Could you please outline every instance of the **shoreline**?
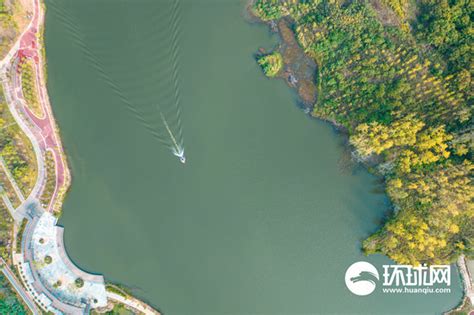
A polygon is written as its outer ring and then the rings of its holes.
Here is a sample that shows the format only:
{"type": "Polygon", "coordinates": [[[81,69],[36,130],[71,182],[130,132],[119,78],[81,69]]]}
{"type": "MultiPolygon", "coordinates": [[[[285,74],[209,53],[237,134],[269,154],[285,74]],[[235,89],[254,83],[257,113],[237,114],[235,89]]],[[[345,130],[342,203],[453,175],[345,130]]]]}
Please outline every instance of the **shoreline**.
{"type": "MultiPolygon", "coordinates": [[[[57,199],[51,202],[49,206],[52,208],[53,213],[57,212],[62,213],[62,206],[67,194],[71,188],[72,184],[71,177],[71,173],[66,154],[61,140],[59,128],[54,117],[53,112],[48,93],[47,82],[47,77],[44,72],[47,71],[47,60],[46,49],[44,39],[44,33],[46,28],[45,23],[45,15],[47,7],[43,0],[40,0],[42,9],[41,20],[39,31],[39,39],[40,43],[39,48],[40,63],[38,70],[41,74],[41,81],[37,83],[43,89],[47,105],[46,107],[51,118],[53,124],[55,136],[58,141],[60,158],[64,166],[65,176],[64,175],[65,180],[60,187],[57,182],[54,194],[57,194],[57,199]]],[[[108,294],[107,298],[131,307],[132,309],[144,312],[146,314],[153,314],[158,315],[162,314],[146,303],[127,292],[126,295],[108,294]]],[[[64,247],[63,238],[64,228],[60,228],[59,239],[64,249],[64,253],[69,263],[72,267],[85,274],[90,274],[79,267],[70,259],[64,247]]],[[[91,275],[102,277],[102,274],[98,273],[91,275]]],[[[111,283],[105,281],[105,286],[111,285],[111,283]]],[[[108,312],[109,308],[108,307],[103,310],[108,312]]]]}
{"type": "MultiPolygon", "coordinates": [[[[47,91],[47,78],[45,72],[47,68],[47,60],[39,54],[39,67],[37,71],[40,81],[37,82],[38,87],[38,91],[43,97],[46,111],[45,115],[49,120],[54,141],[57,145],[57,149],[58,159],[62,165],[63,175],[63,181],[60,183],[57,179],[53,198],[48,205],[46,211],[50,211],[51,213],[60,215],[63,201],[71,186],[71,173],[67,161],[67,156],[62,145],[59,128],[54,118],[53,112],[47,91]]],[[[108,296],[113,300],[119,303],[124,303],[131,306],[139,307],[143,306],[146,311],[149,307],[150,314],[160,314],[148,305],[129,294],[125,296],[115,292],[111,292],[108,296]]],[[[44,10],[45,4],[41,2],[42,21],[38,24],[41,30],[39,36],[44,30],[44,10]]],[[[337,129],[342,128],[335,121],[327,120],[337,129]]],[[[26,114],[23,112],[24,117],[28,117],[28,108],[25,106],[26,114]]],[[[44,49],[44,45],[39,45],[38,49],[44,49]]],[[[461,272],[464,282],[466,276],[461,272]]],[[[34,125],[34,119],[28,122],[34,125]]],[[[282,76],[281,78],[288,80],[288,77],[282,76]]],[[[325,120],[323,118],[314,117],[317,119],[325,120]]],[[[279,31],[280,40],[283,40],[279,31]]],[[[470,281],[469,276],[466,280],[470,281]]],[[[303,81],[303,78],[297,81],[303,81]]],[[[62,237],[61,233],[57,234],[62,237]]],[[[75,264],[74,267],[78,268],[75,264]]],[[[264,23],[268,25],[270,23],[264,23]]],[[[289,84],[290,87],[294,88],[289,84]]]]}
{"type": "MultiPolygon", "coordinates": [[[[48,312],[56,313],[81,314],[92,309],[100,313],[106,312],[120,306],[146,314],[161,314],[148,304],[127,293],[118,294],[107,290],[108,285],[101,274],[90,274],[71,261],[65,250],[63,240],[63,228],[56,224],[61,213],[64,199],[71,186],[71,174],[66,155],[61,140],[59,128],[54,117],[47,89],[47,62],[44,43],[45,17],[46,4],[41,0],[32,0],[32,15],[28,17],[29,21],[0,63],[2,84],[7,105],[14,119],[31,143],[34,150],[38,172],[35,184],[30,194],[24,198],[18,207],[9,209],[14,219],[14,229],[21,232],[12,253],[14,270],[22,282],[22,296],[27,305],[34,305],[48,312]],[[20,65],[26,60],[32,64],[35,81],[34,88],[43,117],[36,116],[25,100],[22,92],[21,71],[20,65]],[[48,171],[45,167],[48,152],[54,161],[54,190],[51,185],[51,196],[45,205],[39,201],[48,188],[46,178],[48,171]],[[20,230],[20,225],[26,227],[20,230]]],[[[30,309],[35,314],[39,314],[38,310],[30,309]]]]}
{"type": "Polygon", "coordinates": [[[457,260],[457,266],[459,270],[461,276],[463,288],[463,293],[464,293],[463,297],[458,306],[444,314],[449,315],[459,315],[459,311],[462,315],[462,312],[467,311],[474,306],[474,290],[473,285],[471,280],[472,276],[470,275],[470,271],[467,265],[467,258],[463,255],[457,260]]]}
{"type": "MultiPolygon", "coordinates": [[[[297,72],[291,72],[292,64],[287,63],[288,59],[284,59],[283,68],[278,75],[270,79],[284,79],[288,86],[295,91],[303,105],[310,106],[310,111],[304,113],[311,117],[328,123],[345,138],[345,144],[353,153],[354,149],[349,142],[349,130],[334,118],[318,116],[313,115],[311,111],[316,105],[321,92],[319,85],[314,92],[314,102],[310,104],[305,100],[305,96],[295,85],[290,82],[288,73],[296,78],[297,81],[309,79],[306,77],[301,78],[297,72]]],[[[287,17],[282,17],[276,20],[265,21],[255,14],[253,7],[257,0],[248,0],[246,11],[253,23],[263,24],[268,28],[270,32],[278,36],[279,45],[269,52],[260,48],[259,53],[264,53],[281,52],[290,47],[296,42],[295,35],[290,25],[291,23],[287,17]],[[292,37],[288,34],[284,34],[285,31],[291,33],[292,37]]],[[[461,255],[456,263],[452,263],[459,271],[463,288],[463,296],[457,306],[450,310],[444,312],[443,314],[450,315],[458,315],[457,311],[465,311],[464,307],[474,306],[474,290],[465,256],[461,255]]],[[[381,162],[376,159],[357,159],[355,162],[362,165],[368,172],[384,179],[385,181],[385,176],[375,169],[381,162]]],[[[393,201],[385,190],[384,193],[391,204],[390,211],[395,211],[393,201]]],[[[298,43],[296,50],[301,50],[300,54],[303,54],[305,59],[312,59],[304,53],[298,43]]],[[[386,218],[384,218],[384,222],[380,224],[378,231],[385,225],[386,218]]],[[[320,68],[319,63],[315,67],[320,68]]],[[[314,79],[319,81],[319,77],[314,79]]],[[[360,251],[364,252],[362,247],[360,251]]],[[[299,103],[297,106],[302,107],[299,103]]]]}
{"type": "Polygon", "coordinates": [[[53,194],[59,197],[55,200],[51,200],[49,206],[55,211],[60,212],[63,202],[67,192],[71,186],[71,173],[68,162],[61,139],[58,125],[54,117],[47,86],[47,77],[45,73],[47,66],[47,61],[44,41],[45,21],[46,5],[42,0],[40,3],[41,8],[40,13],[41,19],[39,23],[38,36],[39,45],[38,50],[39,65],[37,68],[40,80],[37,84],[44,101],[46,105],[45,108],[50,119],[58,146],[59,157],[63,166],[64,178],[62,185],[56,181],[55,191],[53,194]]]}
{"type": "MultiPolygon", "coordinates": [[[[46,108],[53,126],[55,136],[57,140],[59,147],[60,160],[64,166],[65,181],[60,185],[57,180],[54,194],[57,195],[57,199],[51,201],[49,205],[53,212],[60,215],[62,212],[62,206],[68,192],[71,188],[71,173],[60,135],[59,128],[54,117],[48,93],[47,82],[47,77],[43,74],[47,69],[47,61],[46,48],[44,42],[44,32],[46,28],[45,23],[45,13],[47,9],[46,5],[42,0],[41,4],[42,10],[39,35],[41,39],[40,53],[38,54],[40,61],[38,71],[41,75],[41,80],[38,84],[39,88],[43,90],[43,94],[47,105],[46,108]]],[[[109,298],[125,305],[136,306],[132,309],[145,312],[145,314],[160,314],[147,304],[128,293],[125,295],[111,294],[106,297],[109,298]]],[[[75,263],[71,261],[66,252],[63,253],[67,256],[68,264],[85,275],[89,274],[95,277],[102,277],[102,274],[98,273],[91,274],[78,267],[75,263]]],[[[59,240],[64,247],[63,238],[64,228],[60,228],[59,240]]],[[[111,307],[107,307],[102,310],[107,312],[111,307]]],[[[105,281],[105,286],[109,285],[109,283],[105,281]]]]}

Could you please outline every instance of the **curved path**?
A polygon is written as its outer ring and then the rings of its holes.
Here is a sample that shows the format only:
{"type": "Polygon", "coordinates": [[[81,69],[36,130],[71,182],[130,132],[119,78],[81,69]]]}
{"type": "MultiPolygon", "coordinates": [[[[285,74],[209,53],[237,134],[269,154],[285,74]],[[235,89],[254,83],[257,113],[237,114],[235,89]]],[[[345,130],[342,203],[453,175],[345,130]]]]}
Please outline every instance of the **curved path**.
{"type": "MultiPolygon", "coordinates": [[[[32,60],[36,78],[36,89],[39,97],[39,101],[44,117],[40,119],[34,115],[26,105],[22,94],[21,81],[20,76],[13,73],[14,95],[19,102],[23,112],[35,130],[34,135],[41,148],[43,153],[43,158],[45,150],[50,150],[53,154],[55,162],[56,177],[55,186],[50,202],[46,207],[46,211],[59,211],[58,200],[60,191],[65,191],[70,183],[70,178],[69,171],[65,163],[65,158],[55,122],[53,116],[46,89],[42,65],[44,64],[43,57],[40,52],[40,45],[38,42],[38,31],[43,23],[44,18],[44,14],[39,0],[33,0],[35,9],[33,17],[28,30],[23,35],[20,40],[20,44],[12,70],[18,72],[18,63],[23,61],[24,57],[32,60]]],[[[40,191],[35,191],[34,197],[39,198],[40,191]]]]}
{"type": "Polygon", "coordinates": [[[107,304],[107,299],[104,280],[103,276],[90,274],[85,272],[77,267],[68,257],[63,244],[63,228],[56,225],[57,219],[51,214],[40,209],[36,209],[32,215],[25,234],[25,239],[22,245],[25,261],[35,262],[30,264],[33,277],[41,283],[40,294],[43,293],[52,301],[52,305],[61,310],[65,310],[65,303],[69,313],[81,313],[90,307],[105,307],[107,304]],[[79,278],[83,280],[83,285],[78,287],[75,282],[79,278]],[[45,257],[50,257],[51,261],[49,264],[45,262],[45,257]],[[57,285],[58,281],[62,284],[57,285]]]}
{"type": "Polygon", "coordinates": [[[38,173],[34,186],[28,196],[20,196],[21,204],[15,209],[7,202],[17,225],[25,218],[28,222],[22,235],[21,252],[13,255],[13,262],[17,267],[26,292],[25,299],[29,296],[44,310],[56,314],[89,314],[90,308],[106,308],[109,300],[117,301],[146,314],[159,314],[148,305],[132,297],[125,298],[106,291],[103,276],[87,273],[80,269],[69,259],[63,243],[63,228],[56,225],[58,219],[53,215],[59,212],[64,194],[70,184],[70,176],[58,131],[52,112],[46,88],[43,70],[44,61],[41,52],[41,44],[38,39],[40,35],[39,31],[45,19],[40,0],[33,0],[34,13],[29,24],[3,60],[0,61],[0,80],[10,112],[20,128],[30,140],[36,157],[38,173]],[[31,60],[35,75],[36,91],[43,116],[38,117],[30,110],[22,92],[20,64],[26,60],[31,60]],[[47,151],[52,153],[55,165],[55,186],[49,203],[43,207],[40,203],[41,196],[46,188],[47,178],[45,160],[47,151]],[[82,281],[82,285],[76,285],[79,277],[82,281]],[[47,256],[51,261],[46,263],[47,256]]]}
{"type": "Polygon", "coordinates": [[[115,293],[109,292],[107,292],[107,297],[110,299],[114,300],[127,306],[130,308],[135,310],[146,315],[156,315],[157,313],[156,311],[147,305],[140,301],[136,299],[129,297],[125,297],[115,293]]]}
{"type": "Polygon", "coordinates": [[[0,61],[0,75],[6,101],[14,119],[31,142],[36,157],[38,174],[30,195],[21,198],[21,205],[12,211],[13,217],[18,225],[24,217],[28,220],[22,239],[21,254],[14,254],[14,262],[17,266],[25,287],[28,292],[43,309],[58,314],[86,314],[91,307],[105,307],[107,303],[104,280],[102,276],[91,275],[80,270],[69,260],[63,244],[63,228],[56,226],[56,219],[51,213],[59,210],[61,202],[61,192],[66,192],[70,179],[69,172],[65,164],[64,155],[47,94],[42,67],[43,63],[38,40],[38,33],[44,17],[40,0],[33,0],[34,14],[28,26],[15,43],[4,59],[0,61]],[[26,59],[32,60],[39,103],[44,114],[41,118],[36,117],[29,109],[22,93],[21,76],[19,64],[26,59]],[[45,188],[46,180],[45,156],[47,151],[52,152],[55,163],[55,187],[49,204],[42,209],[39,200],[45,188]],[[44,261],[45,256],[54,257],[54,261],[49,265],[38,263],[44,261]],[[84,279],[84,285],[80,288],[75,285],[76,278],[84,279]],[[65,285],[55,286],[59,279],[65,285]]]}

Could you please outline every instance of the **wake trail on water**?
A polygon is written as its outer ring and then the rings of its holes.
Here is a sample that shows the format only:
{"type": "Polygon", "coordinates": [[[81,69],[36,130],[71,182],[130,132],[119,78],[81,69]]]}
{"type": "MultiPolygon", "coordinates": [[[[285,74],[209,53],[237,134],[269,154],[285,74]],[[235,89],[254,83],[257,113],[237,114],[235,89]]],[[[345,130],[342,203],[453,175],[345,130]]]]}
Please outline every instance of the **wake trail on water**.
{"type": "Polygon", "coordinates": [[[175,0],[173,4],[170,27],[171,39],[171,45],[169,45],[171,58],[170,63],[172,76],[171,76],[173,95],[172,105],[175,109],[168,111],[175,115],[174,119],[175,125],[173,129],[175,132],[172,131],[164,114],[159,108],[162,121],[170,137],[172,144],[174,153],[179,152],[180,155],[184,156],[184,142],[182,133],[180,100],[179,69],[179,62],[180,54],[179,45],[180,29],[179,27],[181,18],[180,11],[180,5],[179,0],[175,0]]]}
{"type": "Polygon", "coordinates": [[[161,112],[160,111],[161,118],[164,125],[169,135],[171,140],[172,140],[173,144],[172,150],[173,154],[179,157],[183,157],[184,159],[184,150],[181,145],[178,144],[166,120],[161,112]]]}
{"type": "MultiPolygon", "coordinates": [[[[57,5],[56,0],[50,0],[52,5],[49,6],[74,40],[74,42],[82,51],[92,66],[98,73],[102,80],[106,83],[125,105],[127,110],[139,121],[151,135],[161,143],[171,149],[172,153],[180,158],[181,162],[185,162],[184,153],[184,143],[181,122],[180,94],[179,83],[179,47],[180,25],[181,17],[179,13],[180,6],[178,0],[173,1],[170,14],[170,20],[168,32],[172,35],[167,37],[165,32],[157,39],[159,43],[167,44],[166,39],[170,40],[167,46],[170,50],[155,63],[159,65],[161,70],[166,65],[171,66],[160,73],[167,76],[172,86],[161,93],[161,100],[156,107],[159,113],[160,118],[158,122],[150,122],[146,114],[135,107],[133,102],[126,96],[118,83],[106,72],[100,57],[91,50],[87,45],[84,39],[83,32],[75,18],[64,9],[57,5]],[[160,124],[162,128],[158,128],[160,124]]],[[[158,87],[166,84],[165,80],[159,80],[158,87]]],[[[163,45],[157,45],[158,49],[163,45]]]]}
{"type": "MultiPolygon", "coordinates": [[[[63,23],[70,34],[74,37],[75,41],[74,43],[80,47],[90,63],[104,81],[119,97],[126,106],[127,110],[133,114],[137,120],[141,122],[151,135],[160,142],[166,145],[167,143],[166,139],[159,133],[153,125],[148,122],[143,113],[139,111],[122,91],[118,85],[106,72],[98,56],[92,52],[92,51],[86,44],[81,34],[82,34],[77,22],[75,22],[73,17],[68,14],[66,10],[62,10],[57,6],[50,6],[57,15],[57,16],[63,23]]],[[[56,2],[52,0],[52,4],[56,2]]]]}

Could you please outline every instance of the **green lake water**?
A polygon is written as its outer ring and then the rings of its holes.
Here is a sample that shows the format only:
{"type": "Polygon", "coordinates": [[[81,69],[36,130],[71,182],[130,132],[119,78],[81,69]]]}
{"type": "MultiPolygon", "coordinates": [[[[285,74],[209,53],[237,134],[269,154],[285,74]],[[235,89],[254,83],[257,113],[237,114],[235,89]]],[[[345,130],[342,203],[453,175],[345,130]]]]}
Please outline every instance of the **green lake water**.
{"type": "MultiPolygon", "coordinates": [[[[278,40],[265,26],[248,23],[245,16],[245,2],[237,0],[183,0],[177,14],[178,72],[180,77],[181,123],[187,161],[183,166],[153,134],[153,130],[164,133],[153,104],[161,101],[171,85],[167,50],[170,37],[167,27],[173,12],[166,1],[47,0],[46,49],[48,61],[49,93],[72,171],[72,186],[65,203],[60,223],[65,226],[65,242],[71,258],[83,269],[104,274],[107,280],[128,285],[139,296],[168,315],[209,314],[221,315],[274,314],[438,314],[456,305],[463,296],[458,274],[453,268],[452,294],[383,294],[379,290],[367,297],[355,297],[345,287],[344,274],[347,267],[358,260],[369,261],[379,268],[390,261],[381,255],[365,257],[360,252],[360,242],[377,228],[389,206],[379,180],[361,168],[350,164],[343,137],[328,124],[309,118],[296,106],[297,98],[284,82],[265,79],[252,56],[261,47],[272,47],[278,40]]],[[[179,125],[173,121],[169,123],[173,132],[179,132],[179,125]]]]}

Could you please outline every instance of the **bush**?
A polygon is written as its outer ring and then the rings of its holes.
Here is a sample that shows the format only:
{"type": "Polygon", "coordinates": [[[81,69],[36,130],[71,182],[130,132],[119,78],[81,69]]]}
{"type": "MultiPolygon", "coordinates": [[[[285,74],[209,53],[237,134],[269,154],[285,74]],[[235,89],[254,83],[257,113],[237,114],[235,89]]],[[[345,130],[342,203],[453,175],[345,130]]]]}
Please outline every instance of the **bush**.
{"type": "Polygon", "coordinates": [[[52,257],[48,255],[46,257],[45,255],[44,262],[47,264],[51,264],[52,262],[52,257]]]}
{"type": "Polygon", "coordinates": [[[267,77],[276,77],[282,68],[283,64],[283,59],[280,53],[279,52],[275,52],[270,54],[262,56],[257,59],[258,63],[261,67],[264,73],[267,77]]]}
{"type": "Polygon", "coordinates": [[[84,286],[84,282],[82,278],[79,278],[75,279],[75,284],[77,288],[80,288],[84,286]]]}

